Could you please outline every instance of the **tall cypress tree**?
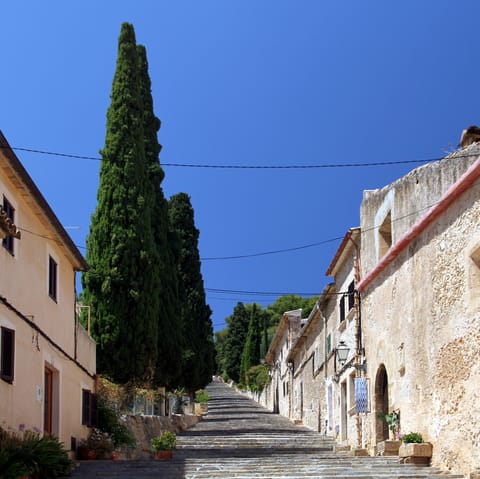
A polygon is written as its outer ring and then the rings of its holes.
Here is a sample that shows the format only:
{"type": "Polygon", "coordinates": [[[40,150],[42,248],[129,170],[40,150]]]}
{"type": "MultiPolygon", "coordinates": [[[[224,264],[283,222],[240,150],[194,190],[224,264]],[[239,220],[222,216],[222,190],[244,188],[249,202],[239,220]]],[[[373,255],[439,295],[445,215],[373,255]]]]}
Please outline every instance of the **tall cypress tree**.
{"type": "Polygon", "coordinates": [[[159,161],[161,146],[158,141],[157,133],[162,123],[154,114],[153,102],[146,50],[144,46],[138,44],[137,49],[139,70],[140,90],[143,106],[143,117],[144,145],[147,170],[153,195],[152,216],[152,229],[158,254],[158,296],[154,299],[159,301],[158,318],[158,358],[155,370],[155,384],[173,387],[178,386],[181,381],[181,354],[182,332],[179,314],[178,281],[174,253],[169,231],[168,203],[164,195],[161,185],[165,175],[159,161]]]}
{"type": "Polygon", "coordinates": [[[211,319],[211,310],[206,302],[198,245],[199,232],[194,223],[194,212],[188,194],[180,193],[171,197],[169,203],[169,217],[171,228],[177,239],[177,270],[179,281],[180,314],[182,323],[184,346],[182,364],[182,385],[190,392],[205,386],[209,382],[214,371],[215,352],[211,319]]]}
{"type": "Polygon", "coordinates": [[[256,303],[253,303],[250,313],[250,319],[241,359],[240,379],[243,383],[245,379],[245,375],[251,367],[260,363],[261,330],[261,323],[263,319],[261,308],[259,309],[256,303]]]}
{"type": "Polygon", "coordinates": [[[230,379],[238,383],[240,379],[240,373],[241,359],[247,334],[250,317],[248,312],[245,306],[242,302],[238,302],[231,316],[226,319],[228,325],[228,329],[223,350],[225,369],[230,379]]]}
{"type": "Polygon", "coordinates": [[[84,302],[92,307],[92,330],[97,343],[97,370],[122,383],[135,382],[151,383],[157,362],[158,312],[158,274],[156,266],[159,261],[151,225],[152,221],[153,192],[145,158],[143,104],[139,87],[140,83],[135,33],[132,25],[125,23],[121,28],[119,39],[116,69],[112,85],[111,102],[108,110],[105,145],[101,153],[100,181],[97,196],[98,204],[92,217],[90,231],[87,241],[87,260],[91,269],[82,276],[84,302]]]}

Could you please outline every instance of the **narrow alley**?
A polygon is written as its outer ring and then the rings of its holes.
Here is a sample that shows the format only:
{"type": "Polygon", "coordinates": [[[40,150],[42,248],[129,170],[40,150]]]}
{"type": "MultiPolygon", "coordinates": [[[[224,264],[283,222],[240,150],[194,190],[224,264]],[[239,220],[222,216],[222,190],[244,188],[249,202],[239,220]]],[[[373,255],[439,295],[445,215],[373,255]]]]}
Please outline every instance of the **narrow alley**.
{"type": "Polygon", "coordinates": [[[354,457],[344,453],[335,452],[333,440],[304,427],[292,424],[288,419],[273,414],[221,382],[214,382],[207,388],[211,397],[208,415],[193,428],[179,435],[177,439],[177,448],[171,461],[82,461],[72,474],[73,479],[128,478],[135,479],[154,478],[177,479],[227,479],[231,478],[248,479],[318,478],[327,479],[349,478],[354,479],[399,478],[452,479],[464,476],[442,474],[435,468],[398,464],[398,457],[354,457]]]}

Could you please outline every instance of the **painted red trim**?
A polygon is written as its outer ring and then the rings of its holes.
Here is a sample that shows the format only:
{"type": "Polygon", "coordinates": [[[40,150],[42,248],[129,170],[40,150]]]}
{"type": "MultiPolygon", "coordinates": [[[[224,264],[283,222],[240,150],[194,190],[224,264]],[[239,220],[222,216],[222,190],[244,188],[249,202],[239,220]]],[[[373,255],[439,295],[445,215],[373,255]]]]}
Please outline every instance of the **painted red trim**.
{"type": "Polygon", "coordinates": [[[392,246],[372,270],[358,283],[357,288],[360,291],[364,290],[392,261],[396,259],[402,250],[404,249],[439,216],[464,192],[480,177],[480,155],[476,160],[462,176],[449,188],[438,202],[420,219],[392,246]]]}

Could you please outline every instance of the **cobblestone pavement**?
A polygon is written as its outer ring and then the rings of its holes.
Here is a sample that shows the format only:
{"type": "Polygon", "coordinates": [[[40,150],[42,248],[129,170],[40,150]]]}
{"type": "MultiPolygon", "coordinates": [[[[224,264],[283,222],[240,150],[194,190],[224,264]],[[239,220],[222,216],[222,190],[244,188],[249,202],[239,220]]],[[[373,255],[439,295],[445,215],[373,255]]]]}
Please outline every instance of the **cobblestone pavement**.
{"type": "Polygon", "coordinates": [[[236,392],[221,382],[214,382],[208,388],[211,397],[208,414],[199,424],[177,436],[177,448],[171,461],[81,461],[72,474],[73,479],[96,479],[119,478],[145,479],[150,478],[179,479],[290,479],[295,478],[348,479],[452,479],[464,476],[442,474],[435,468],[399,464],[397,457],[356,457],[334,452],[334,442],[328,438],[301,426],[294,425],[287,419],[269,412],[253,401],[236,392]]]}

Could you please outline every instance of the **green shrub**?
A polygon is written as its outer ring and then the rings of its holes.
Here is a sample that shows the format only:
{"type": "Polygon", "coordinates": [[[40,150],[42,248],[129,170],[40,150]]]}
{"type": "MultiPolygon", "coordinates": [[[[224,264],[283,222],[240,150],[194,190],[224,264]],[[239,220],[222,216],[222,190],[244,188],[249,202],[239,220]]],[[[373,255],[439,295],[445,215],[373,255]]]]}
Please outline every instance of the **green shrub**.
{"type": "Polygon", "coordinates": [[[27,431],[18,433],[4,430],[0,428],[0,469],[2,472],[1,479],[16,479],[24,475],[35,476],[39,479],[53,478],[60,476],[68,475],[73,467],[73,462],[69,459],[68,454],[63,445],[56,437],[47,435],[41,436],[35,432],[27,431]]]}
{"type": "Polygon", "coordinates": [[[424,441],[422,435],[419,433],[413,432],[409,432],[411,433],[406,434],[401,437],[402,442],[407,443],[423,443],[424,441]]]}
{"type": "Polygon", "coordinates": [[[246,374],[246,385],[250,390],[255,392],[259,392],[263,391],[264,387],[270,382],[269,366],[265,364],[260,364],[250,368],[246,374]]]}
{"type": "Polygon", "coordinates": [[[172,432],[166,431],[159,436],[155,437],[151,439],[151,447],[153,452],[156,452],[160,450],[174,450],[176,447],[176,434],[172,432]]]}
{"type": "Polygon", "coordinates": [[[195,401],[197,403],[204,403],[209,401],[210,399],[210,397],[208,393],[205,389],[201,389],[197,391],[196,390],[194,402],[195,401]]]}
{"type": "Polygon", "coordinates": [[[114,404],[110,400],[103,396],[99,396],[98,401],[98,428],[100,431],[108,433],[111,437],[115,448],[122,446],[133,447],[136,445],[135,438],[133,434],[122,421],[120,415],[117,411],[114,404]]]}

